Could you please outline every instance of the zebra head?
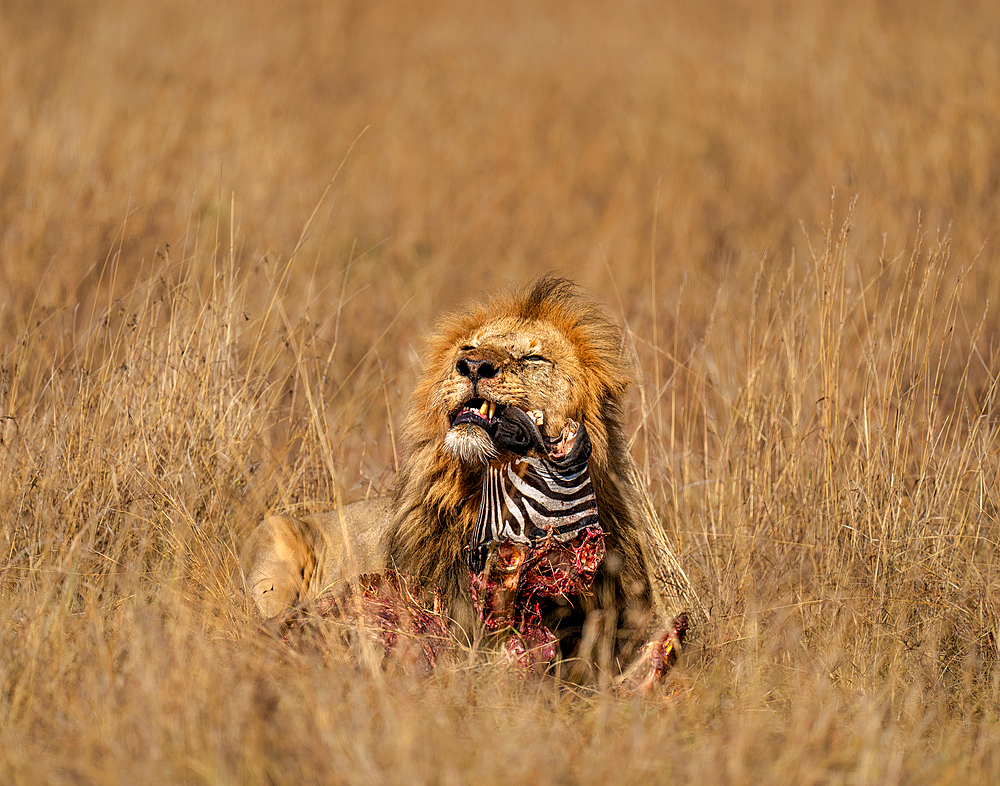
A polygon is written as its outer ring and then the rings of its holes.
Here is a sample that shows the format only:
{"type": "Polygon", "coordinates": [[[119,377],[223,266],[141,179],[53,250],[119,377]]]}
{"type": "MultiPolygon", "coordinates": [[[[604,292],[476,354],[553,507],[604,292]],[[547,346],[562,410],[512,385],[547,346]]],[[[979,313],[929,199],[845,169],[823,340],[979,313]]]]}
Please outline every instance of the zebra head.
{"type": "Polygon", "coordinates": [[[488,462],[484,474],[484,484],[479,511],[468,546],[468,562],[472,573],[483,573],[491,554],[502,544],[514,544],[516,552],[538,548],[545,544],[571,542],[586,530],[600,530],[597,503],[587,464],[591,451],[591,444],[584,424],[569,419],[557,439],[544,437],[531,415],[508,405],[498,417],[490,432],[498,451],[497,458],[488,462]]]}

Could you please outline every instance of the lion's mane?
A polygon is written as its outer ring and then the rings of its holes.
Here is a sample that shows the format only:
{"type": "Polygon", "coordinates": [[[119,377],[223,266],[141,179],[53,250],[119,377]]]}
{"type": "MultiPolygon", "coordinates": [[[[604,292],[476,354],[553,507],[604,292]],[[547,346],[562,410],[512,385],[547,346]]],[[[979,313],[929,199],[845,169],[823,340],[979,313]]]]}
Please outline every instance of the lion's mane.
{"type": "MultiPolygon", "coordinates": [[[[518,326],[529,333],[535,325],[546,324],[566,337],[576,357],[567,411],[573,418],[585,421],[594,447],[589,466],[598,501],[601,525],[606,535],[607,556],[595,581],[593,601],[583,605],[599,608],[612,628],[633,628],[632,640],[643,636],[656,610],[647,553],[647,525],[624,427],[624,399],[634,379],[633,366],[624,350],[621,331],[595,302],[584,296],[572,282],[548,276],[523,289],[511,289],[470,305],[442,319],[428,339],[424,375],[415,388],[404,428],[404,443],[410,448],[394,487],[393,518],[384,536],[383,546],[391,565],[443,588],[460,623],[468,622],[468,579],[464,550],[479,507],[483,470],[480,462],[463,463],[443,448],[450,415],[438,394],[454,368],[456,352],[472,334],[494,323],[518,326]]],[[[561,621],[562,629],[579,639],[583,617],[572,624],[561,621]]]]}

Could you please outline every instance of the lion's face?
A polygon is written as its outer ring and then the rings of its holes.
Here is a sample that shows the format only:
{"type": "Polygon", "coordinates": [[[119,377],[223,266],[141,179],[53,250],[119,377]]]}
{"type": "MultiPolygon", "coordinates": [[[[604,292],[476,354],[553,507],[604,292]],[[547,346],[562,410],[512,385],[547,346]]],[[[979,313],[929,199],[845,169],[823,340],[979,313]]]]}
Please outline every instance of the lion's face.
{"type": "Polygon", "coordinates": [[[624,353],[621,333],[601,308],[566,280],[545,278],[524,289],[513,289],[489,295],[441,319],[426,344],[424,373],[416,386],[403,436],[410,447],[403,486],[425,496],[432,486],[442,504],[457,506],[469,500],[470,486],[477,482],[479,467],[497,453],[490,434],[504,406],[514,406],[532,415],[545,436],[557,437],[568,418],[586,423],[593,447],[590,469],[600,475],[613,468],[609,465],[622,443],[622,401],[631,380],[631,368],[624,353]]]}
{"type": "Polygon", "coordinates": [[[489,459],[496,453],[488,433],[495,425],[504,406],[515,406],[532,414],[543,433],[552,436],[558,433],[568,417],[579,416],[573,394],[573,380],[579,378],[582,372],[579,360],[569,340],[551,325],[537,320],[499,319],[488,321],[462,336],[455,343],[435,397],[448,425],[443,445],[452,456],[464,462],[476,462],[489,459]]]}

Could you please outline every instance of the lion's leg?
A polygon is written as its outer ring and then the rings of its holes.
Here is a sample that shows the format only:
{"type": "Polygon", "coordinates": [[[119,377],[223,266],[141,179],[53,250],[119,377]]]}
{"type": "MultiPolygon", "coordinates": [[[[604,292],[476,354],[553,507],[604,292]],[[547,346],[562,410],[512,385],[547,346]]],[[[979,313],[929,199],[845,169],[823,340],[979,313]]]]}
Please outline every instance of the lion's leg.
{"type": "Polygon", "coordinates": [[[277,615],[303,598],[307,591],[317,564],[317,555],[310,527],[303,521],[285,515],[272,515],[263,520],[251,534],[245,546],[243,564],[247,587],[251,597],[265,618],[277,615]]]}

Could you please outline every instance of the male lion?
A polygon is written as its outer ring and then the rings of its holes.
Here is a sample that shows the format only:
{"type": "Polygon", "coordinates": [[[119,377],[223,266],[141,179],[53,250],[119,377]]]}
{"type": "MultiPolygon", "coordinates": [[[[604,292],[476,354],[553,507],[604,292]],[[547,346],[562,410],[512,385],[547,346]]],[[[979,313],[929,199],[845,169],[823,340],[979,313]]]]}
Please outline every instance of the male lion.
{"type": "Polygon", "coordinates": [[[505,408],[531,414],[545,439],[553,443],[566,423],[584,423],[592,448],[588,464],[606,551],[589,592],[545,599],[542,624],[554,634],[569,679],[590,679],[594,667],[613,674],[633,658],[647,638],[683,608],[695,613],[701,609],[645,501],[630,454],[624,427],[623,403],[633,377],[620,332],[601,309],[567,280],[545,277],[527,288],[496,294],[442,319],[429,339],[425,371],[415,390],[402,434],[406,454],[391,496],[356,503],[328,513],[295,518],[271,515],[254,530],[245,546],[242,562],[249,590],[261,613],[270,618],[340,582],[391,569],[441,589],[455,626],[473,640],[479,627],[470,592],[469,541],[480,507],[486,463],[497,455],[489,429],[505,408]]]}

